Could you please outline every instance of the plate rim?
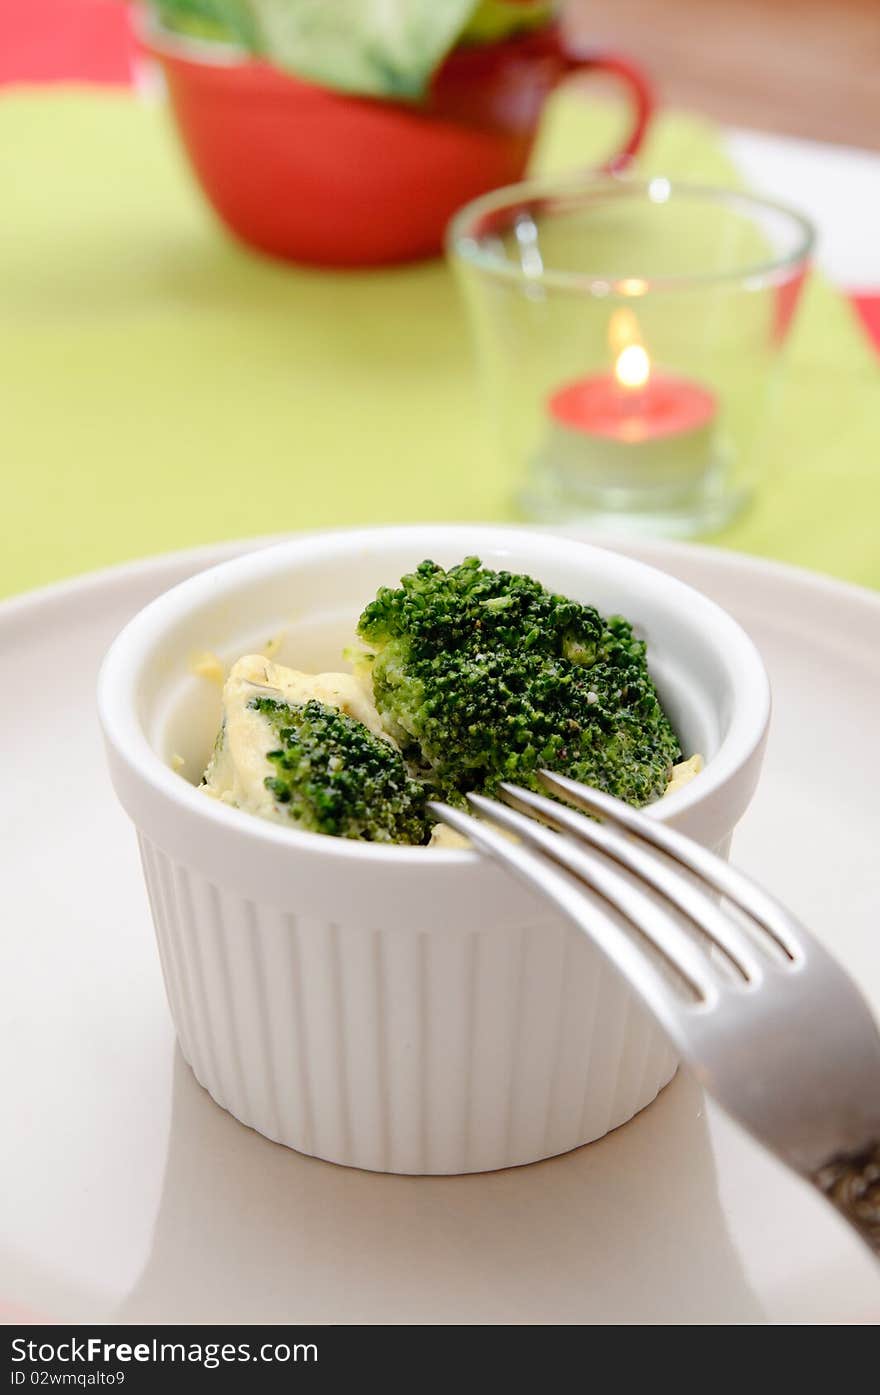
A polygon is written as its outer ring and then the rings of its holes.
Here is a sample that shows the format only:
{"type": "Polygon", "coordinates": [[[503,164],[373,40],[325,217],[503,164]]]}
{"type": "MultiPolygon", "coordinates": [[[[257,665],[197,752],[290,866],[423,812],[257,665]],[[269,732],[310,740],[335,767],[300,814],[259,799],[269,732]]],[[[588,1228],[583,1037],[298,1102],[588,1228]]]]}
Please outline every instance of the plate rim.
{"type": "MultiPolygon", "coordinates": [[[[298,530],[208,542],[191,547],[153,553],[83,572],[0,599],[0,627],[40,610],[85,599],[96,592],[150,576],[156,569],[192,566],[195,571],[203,561],[205,569],[249,550],[260,550],[292,538],[328,532],[360,531],[362,524],[343,528],[298,530]]],[[[597,536],[586,527],[572,526],[534,529],[635,556],[662,569],[663,561],[692,558],[728,573],[740,571],[765,576],[770,580],[869,608],[880,619],[880,591],[827,574],[774,559],[709,544],[644,538],[597,536]]],[[[442,526],[435,520],[407,526],[442,526]]],[[[455,526],[482,526],[473,521],[455,526]]]]}

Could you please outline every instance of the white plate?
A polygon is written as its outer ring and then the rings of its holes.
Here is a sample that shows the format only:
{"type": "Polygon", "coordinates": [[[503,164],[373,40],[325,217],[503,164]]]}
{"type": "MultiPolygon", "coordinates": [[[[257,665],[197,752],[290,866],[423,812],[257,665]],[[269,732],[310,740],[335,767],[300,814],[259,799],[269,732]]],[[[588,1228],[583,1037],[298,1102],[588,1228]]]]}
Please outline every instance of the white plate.
{"type": "MultiPolygon", "coordinates": [[[[239,544],[159,558],[49,589],[0,606],[2,953],[5,1145],[0,1243],[0,1299],[58,1321],[591,1322],[870,1322],[880,1316],[880,1283],[871,1261],[833,1213],[708,1106],[691,1078],[681,1073],[647,1112],[597,1144],[528,1168],[460,1178],[409,1178],[360,1173],[300,1156],[266,1141],[214,1106],[176,1053],[131,829],[113,799],[105,772],[92,699],[99,658],[125,620],[159,591],[243,547],[239,544]]],[[[839,955],[880,1010],[876,869],[880,659],[880,597],[785,568],[696,547],[641,545],[625,549],[687,580],[731,610],[757,640],[774,681],[775,711],[765,779],[735,841],[734,858],[788,901],[839,955]]]]}

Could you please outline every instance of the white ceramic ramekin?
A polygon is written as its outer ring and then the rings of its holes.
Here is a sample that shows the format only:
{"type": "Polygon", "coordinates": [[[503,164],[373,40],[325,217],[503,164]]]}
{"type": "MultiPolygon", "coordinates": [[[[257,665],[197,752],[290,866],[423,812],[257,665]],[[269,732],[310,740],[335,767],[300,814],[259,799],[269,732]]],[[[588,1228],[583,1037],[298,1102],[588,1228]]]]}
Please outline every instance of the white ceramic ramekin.
{"type": "Polygon", "coordinates": [[[648,640],[652,672],[687,753],[703,752],[707,768],[691,785],[653,807],[653,815],[724,851],[758,779],[769,714],[768,680],[752,642],[726,613],[678,580],[614,553],[537,532],[490,527],[417,526],[305,536],[215,567],[173,588],[134,618],[114,643],[101,670],[99,705],[114,786],[137,829],[170,1006],[185,1057],[214,1099],[244,1123],[297,1150],[360,1168],[405,1173],[462,1173],[528,1163],[597,1139],[647,1105],[675,1073],[674,1053],[651,1017],[592,946],[533,895],[474,852],[374,846],[288,830],[208,799],[194,786],[205,763],[219,715],[219,691],[190,672],[193,652],[211,649],[229,660],[283,633],[280,660],[306,670],[336,667],[364,602],[427,556],[447,566],[474,552],[488,565],[529,573],[557,591],[629,617],[648,640]],[[173,754],[184,757],[187,780],[170,767],[173,754]]]}

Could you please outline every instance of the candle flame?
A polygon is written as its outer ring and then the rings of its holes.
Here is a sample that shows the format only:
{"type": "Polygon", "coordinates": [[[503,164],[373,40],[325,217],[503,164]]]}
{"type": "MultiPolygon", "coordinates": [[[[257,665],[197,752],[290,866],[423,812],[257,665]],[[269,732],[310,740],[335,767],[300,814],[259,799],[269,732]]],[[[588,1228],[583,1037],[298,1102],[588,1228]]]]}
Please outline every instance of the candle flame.
{"type": "Polygon", "coordinates": [[[617,357],[614,368],[615,377],[620,385],[626,389],[637,390],[646,384],[650,375],[650,359],[646,350],[641,344],[632,343],[621,350],[617,357]]]}

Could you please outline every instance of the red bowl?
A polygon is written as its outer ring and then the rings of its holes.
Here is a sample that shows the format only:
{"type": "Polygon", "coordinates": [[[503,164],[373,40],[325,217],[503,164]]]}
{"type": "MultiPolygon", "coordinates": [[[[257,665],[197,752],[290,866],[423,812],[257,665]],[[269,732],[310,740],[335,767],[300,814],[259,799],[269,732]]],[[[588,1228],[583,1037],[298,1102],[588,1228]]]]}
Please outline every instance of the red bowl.
{"type": "Polygon", "coordinates": [[[225,46],[191,42],[151,30],[141,43],[162,65],[178,130],[197,178],[217,213],[237,237],[272,256],[321,265],[350,266],[398,262],[439,253],[446,223],[459,206],[487,190],[519,180],[525,171],[546,98],[561,78],[575,69],[605,68],[626,81],[634,101],[630,134],[608,164],[618,168],[640,145],[652,106],[644,76],[625,61],[605,54],[572,51],[555,26],[498,43],[456,49],[436,73],[426,102],[420,105],[351,96],[302,81],[225,46]]]}

